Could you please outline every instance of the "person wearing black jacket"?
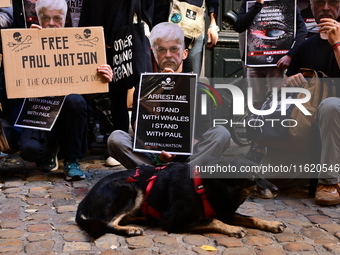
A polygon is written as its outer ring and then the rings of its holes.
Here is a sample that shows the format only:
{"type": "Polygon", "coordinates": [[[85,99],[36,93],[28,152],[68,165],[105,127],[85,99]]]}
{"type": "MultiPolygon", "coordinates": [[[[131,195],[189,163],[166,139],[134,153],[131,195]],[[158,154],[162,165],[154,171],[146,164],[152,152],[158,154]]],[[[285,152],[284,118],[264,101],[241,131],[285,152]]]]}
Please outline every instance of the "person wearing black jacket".
{"type": "MultiPolygon", "coordinates": [[[[188,52],[185,48],[183,31],[180,27],[172,23],[166,22],[162,22],[154,27],[151,32],[150,38],[150,42],[152,46],[152,50],[160,72],[179,73],[183,71],[183,61],[187,56],[188,52]],[[158,50],[161,45],[162,51],[158,50]]],[[[195,138],[195,144],[193,150],[193,154],[190,158],[192,164],[199,165],[202,159],[209,157],[223,157],[230,145],[230,141],[231,137],[229,131],[223,126],[219,125],[212,127],[209,115],[202,115],[200,112],[200,107],[196,107],[197,111],[196,114],[195,138]]],[[[133,137],[129,134],[121,130],[116,130],[108,137],[108,148],[111,156],[118,160],[125,167],[129,169],[134,168],[142,164],[153,165],[174,161],[182,161],[188,158],[172,155],[164,151],[160,154],[155,154],[133,151],[132,147],[133,141],[133,137]]],[[[136,103],[134,106],[133,115],[136,116],[136,103]]],[[[198,93],[197,98],[200,99],[201,97],[198,93]]],[[[199,101],[195,104],[199,105],[199,101]]],[[[199,89],[197,91],[203,91],[199,89]]],[[[209,106],[209,101],[207,105],[209,106]]]]}
{"type": "MultiPolygon", "coordinates": [[[[340,11],[340,1],[328,1],[310,0],[311,8],[319,29],[317,34],[304,41],[301,46],[297,48],[287,72],[288,77],[286,81],[290,86],[301,87],[306,81],[299,68],[309,68],[317,71],[321,71],[329,77],[336,78],[340,78],[340,19],[339,15],[340,11]]],[[[316,111],[315,120],[319,127],[320,133],[321,148],[312,148],[315,149],[320,149],[320,163],[315,165],[318,170],[315,172],[318,176],[318,186],[316,190],[314,200],[317,205],[335,205],[340,204],[340,176],[339,172],[340,160],[340,97],[338,79],[333,79],[336,83],[336,96],[326,98],[321,102],[316,111]]],[[[304,167],[309,167],[309,164],[305,164],[304,167]]],[[[310,139],[317,140],[314,136],[310,139]]],[[[301,174],[307,175],[308,171],[301,174]]]]}
{"type": "MultiPolygon", "coordinates": [[[[184,72],[192,72],[196,73],[200,76],[202,66],[203,50],[204,44],[206,40],[208,48],[213,48],[216,44],[218,40],[218,34],[219,28],[217,25],[217,19],[219,7],[219,0],[180,0],[195,6],[201,7],[204,3],[206,7],[208,13],[209,19],[209,26],[205,36],[204,31],[200,38],[196,40],[189,51],[188,58],[184,61],[183,68],[184,72]]],[[[170,8],[171,0],[159,0],[155,2],[153,18],[153,27],[159,23],[169,21],[169,12],[170,8]]],[[[188,38],[185,39],[187,49],[192,40],[188,38]]]]}
{"type": "MultiPolygon", "coordinates": [[[[78,27],[97,26],[103,26],[107,52],[107,63],[112,65],[113,59],[113,45],[115,30],[125,26],[130,22],[128,19],[128,15],[130,11],[131,1],[121,0],[116,0],[112,1],[108,0],[83,0],[81,14],[78,27]]],[[[129,117],[127,103],[128,88],[137,87],[139,84],[127,84],[127,86],[121,86],[121,84],[116,84],[114,81],[109,84],[109,90],[111,105],[111,113],[113,126],[114,130],[123,130],[128,132],[129,128],[129,117]]],[[[152,21],[154,2],[153,0],[140,0],[141,6],[142,21],[146,23],[146,27],[152,28],[152,21]]],[[[145,71],[152,71],[151,60],[151,56],[149,61],[145,58],[145,71]]],[[[148,44],[147,37],[145,39],[148,44]]]]}
{"type": "MultiPolygon", "coordinates": [[[[86,131],[88,106],[82,95],[78,94],[65,95],[65,100],[59,114],[51,131],[26,128],[21,129],[18,143],[21,157],[25,160],[31,162],[35,162],[42,172],[47,172],[54,171],[59,168],[58,159],[64,159],[64,172],[66,180],[71,181],[85,179],[85,175],[81,169],[78,161],[87,151],[87,146],[86,131]]],[[[41,27],[32,23],[31,28],[45,29],[63,27],[66,21],[68,6],[64,0],[38,0],[35,7],[41,27]]],[[[9,123],[13,126],[19,114],[23,99],[9,99],[7,105],[9,123]]],[[[25,27],[24,11],[21,0],[13,0],[14,20],[16,24],[25,27]]],[[[112,79],[112,70],[110,66],[106,64],[102,64],[97,68],[97,72],[109,83],[112,79]]]]}
{"type": "MultiPolygon", "coordinates": [[[[265,67],[246,67],[246,76],[248,79],[248,86],[253,87],[253,105],[255,108],[259,108],[265,100],[267,93],[272,90],[273,87],[280,87],[284,77],[284,71],[289,65],[294,52],[298,46],[300,44],[305,40],[307,33],[307,28],[297,6],[296,9],[296,35],[293,43],[287,54],[280,59],[277,63],[277,66],[265,67]],[[265,78],[266,80],[266,84],[262,83],[265,78]]],[[[262,9],[265,0],[256,0],[255,4],[246,12],[247,2],[251,0],[243,0],[238,14],[238,18],[234,26],[235,31],[240,32],[240,46],[243,50],[242,55],[242,60],[245,59],[244,53],[245,46],[244,33],[251,25],[254,19],[262,9]]],[[[246,157],[251,160],[259,164],[265,152],[265,147],[253,144],[252,145],[246,157]]]]}

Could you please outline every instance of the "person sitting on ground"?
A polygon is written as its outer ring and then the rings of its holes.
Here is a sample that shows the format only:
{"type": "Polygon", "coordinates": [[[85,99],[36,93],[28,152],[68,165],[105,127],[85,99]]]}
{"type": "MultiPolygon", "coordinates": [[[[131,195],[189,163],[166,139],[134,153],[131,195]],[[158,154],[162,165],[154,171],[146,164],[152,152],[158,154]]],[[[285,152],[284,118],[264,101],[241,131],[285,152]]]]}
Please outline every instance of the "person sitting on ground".
{"type": "MultiPolygon", "coordinates": [[[[323,72],[330,77],[340,77],[340,22],[339,24],[340,0],[310,0],[311,9],[319,28],[319,33],[311,37],[302,43],[296,50],[286,74],[287,74],[286,84],[293,86],[301,86],[306,80],[300,72],[300,68],[308,68],[323,72]]],[[[336,205],[340,203],[340,178],[339,171],[334,170],[339,168],[340,158],[340,90],[337,86],[337,97],[331,97],[324,99],[318,107],[315,118],[319,127],[321,138],[321,153],[320,166],[328,171],[321,171],[318,175],[318,187],[315,194],[315,203],[321,205],[336,205]]],[[[272,150],[276,152],[271,154],[271,148],[268,148],[268,154],[263,159],[261,164],[267,164],[276,165],[285,164],[284,160],[288,160],[289,164],[304,165],[304,163],[308,163],[309,155],[297,158],[294,153],[290,153],[292,160],[288,157],[288,154],[282,151],[272,150]]],[[[300,175],[297,179],[279,180],[282,187],[292,186],[291,182],[297,183],[302,180],[300,175]]],[[[272,179],[271,181],[278,185],[272,179]]],[[[313,139],[318,139],[314,136],[313,139]]],[[[302,174],[307,175],[307,172],[302,174]]]]}
{"type": "MultiPolygon", "coordinates": [[[[184,38],[184,34],[181,28],[175,24],[167,22],[163,22],[156,25],[152,30],[150,36],[150,43],[152,47],[152,51],[160,72],[177,73],[181,73],[183,69],[183,60],[187,57],[188,51],[185,47],[184,38]]],[[[195,143],[193,150],[193,154],[190,159],[192,164],[199,165],[202,159],[213,156],[216,157],[223,157],[230,145],[230,133],[225,127],[221,126],[212,127],[210,119],[207,115],[196,114],[195,143]]],[[[133,151],[132,147],[133,143],[133,137],[127,133],[121,130],[116,130],[108,137],[108,148],[111,156],[118,160],[125,167],[130,169],[143,164],[154,165],[161,162],[182,161],[183,157],[172,155],[164,151],[160,154],[156,155],[155,154],[133,151]]],[[[132,120],[134,122],[136,116],[137,104],[135,99],[133,107],[132,120]]],[[[201,96],[197,95],[197,103],[199,106],[201,96]]]]}
{"type": "MultiPolygon", "coordinates": [[[[76,94],[71,94],[66,96],[63,106],[51,132],[26,128],[22,128],[19,139],[19,148],[21,157],[25,160],[31,162],[35,162],[43,172],[54,171],[58,169],[58,158],[64,158],[64,172],[66,180],[71,181],[84,179],[85,176],[79,165],[78,160],[86,151],[86,136],[87,114],[88,106],[83,96],[76,94]]],[[[33,24],[32,27],[43,28],[60,28],[64,27],[68,5],[65,0],[38,0],[36,3],[36,11],[40,26],[33,24]]],[[[8,99],[9,121],[13,125],[19,113],[23,100],[21,99],[8,99]]],[[[103,64],[97,70],[105,79],[109,83],[112,79],[112,70],[109,65],[103,64]]],[[[14,1],[13,6],[18,2],[14,1]]]]}
{"type": "MultiPolygon", "coordinates": [[[[295,8],[296,15],[296,34],[292,43],[291,47],[287,53],[287,54],[280,58],[276,64],[276,66],[263,66],[263,65],[247,67],[246,70],[246,75],[249,87],[252,87],[253,91],[253,105],[255,109],[260,109],[266,98],[267,93],[273,89],[273,87],[280,87],[283,79],[285,70],[289,65],[294,52],[298,46],[300,44],[305,40],[307,33],[307,29],[298,7],[295,8]]],[[[254,21],[266,4],[264,0],[256,0],[253,6],[251,6],[247,12],[247,5],[250,0],[243,0],[238,14],[238,18],[234,26],[235,31],[240,32],[240,44],[241,48],[245,48],[245,32],[252,25],[254,21]]],[[[266,150],[264,146],[252,142],[250,149],[247,154],[246,158],[255,162],[255,163],[259,163],[264,155],[266,150]]],[[[272,23],[270,22],[265,26],[266,30],[277,29],[277,23],[285,24],[289,22],[288,17],[290,15],[285,15],[284,11],[276,13],[278,15],[272,23]]],[[[259,46],[255,46],[252,43],[251,47],[258,51],[264,48],[264,43],[261,38],[257,38],[257,40],[263,43],[259,46]]],[[[242,60],[245,60],[245,52],[242,52],[242,60]]],[[[280,39],[275,41],[279,43],[280,39]]]]}

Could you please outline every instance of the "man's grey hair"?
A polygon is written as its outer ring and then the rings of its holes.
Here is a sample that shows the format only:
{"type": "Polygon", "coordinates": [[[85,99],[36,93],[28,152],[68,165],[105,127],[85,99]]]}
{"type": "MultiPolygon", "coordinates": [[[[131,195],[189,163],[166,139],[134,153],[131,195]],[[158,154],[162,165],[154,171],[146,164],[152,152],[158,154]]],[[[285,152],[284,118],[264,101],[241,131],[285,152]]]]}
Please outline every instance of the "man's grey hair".
{"type": "Polygon", "coordinates": [[[184,34],[182,29],[177,25],[173,23],[167,22],[163,22],[158,24],[151,30],[149,41],[150,40],[151,47],[155,48],[157,39],[161,39],[165,41],[177,40],[180,45],[181,43],[183,51],[185,49],[184,34]]]}
{"type": "Polygon", "coordinates": [[[66,17],[68,6],[66,2],[66,0],[38,0],[36,3],[35,8],[37,16],[38,16],[39,22],[41,25],[40,17],[40,13],[43,7],[49,10],[60,10],[64,17],[63,20],[63,26],[65,25],[66,17]]]}

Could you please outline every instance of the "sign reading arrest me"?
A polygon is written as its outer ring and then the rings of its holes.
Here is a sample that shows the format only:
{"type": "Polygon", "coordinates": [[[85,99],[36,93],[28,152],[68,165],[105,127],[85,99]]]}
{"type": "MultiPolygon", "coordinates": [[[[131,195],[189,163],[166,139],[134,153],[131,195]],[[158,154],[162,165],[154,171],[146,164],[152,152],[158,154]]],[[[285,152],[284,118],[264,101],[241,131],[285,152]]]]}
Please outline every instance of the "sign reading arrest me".
{"type": "Polygon", "coordinates": [[[83,94],[108,92],[108,84],[102,75],[97,73],[97,67],[106,63],[105,47],[103,31],[103,27],[84,27],[80,28],[34,29],[5,29],[1,30],[3,53],[3,59],[5,74],[7,94],[8,98],[23,98],[67,95],[72,93],[83,94]]]}
{"type": "Polygon", "coordinates": [[[173,154],[186,155],[190,155],[192,151],[193,139],[194,114],[196,87],[196,74],[172,73],[151,73],[142,75],[139,92],[139,101],[137,111],[136,129],[133,150],[159,153],[163,150],[173,154]]]}

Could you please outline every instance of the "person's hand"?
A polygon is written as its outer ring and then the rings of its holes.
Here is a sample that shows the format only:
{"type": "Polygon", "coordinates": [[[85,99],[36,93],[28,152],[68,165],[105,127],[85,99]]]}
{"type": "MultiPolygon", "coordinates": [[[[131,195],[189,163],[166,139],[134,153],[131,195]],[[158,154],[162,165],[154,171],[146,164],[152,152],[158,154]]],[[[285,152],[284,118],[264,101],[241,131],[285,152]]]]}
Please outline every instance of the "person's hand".
{"type": "Polygon", "coordinates": [[[113,72],[110,66],[111,65],[104,64],[100,66],[97,69],[98,73],[101,73],[106,80],[107,82],[111,82],[113,77],[113,72]]]}
{"type": "Polygon", "coordinates": [[[36,28],[40,30],[43,28],[39,25],[37,24],[31,24],[30,28],[36,28]]]}
{"type": "Polygon", "coordinates": [[[216,28],[210,27],[209,29],[208,27],[207,36],[207,47],[210,48],[214,47],[216,44],[218,40],[218,32],[216,28]]]}
{"type": "Polygon", "coordinates": [[[256,2],[258,2],[262,4],[264,4],[264,0],[256,0],[256,2]]]}
{"type": "Polygon", "coordinates": [[[284,56],[280,59],[279,60],[277,63],[277,67],[281,69],[287,69],[291,61],[291,56],[286,55],[284,56]]]}
{"type": "Polygon", "coordinates": [[[301,87],[306,81],[307,83],[307,81],[304,76],[300,73],[293,75],[286,78],[285,80],[285,84],[286,84],[292,87],[301,87]]]}
{"type": "Polygon", "coordinates": [[[328,42],[332,45],[338,42],[340,42],[340,22],[339,24],[336,20],[329,18],[322,18],[317,26],[320,27],[319,32],[321,33],[325,33],[327,34],[328,42]]]}
{"type": "Polygon", "coordinates": [[[173,161],[173,160],[176,156],[177,155],[171,154],[169,153],[164,151],[163,149],[161,153],[161,154],[158,155],[158,159],[165,163],[167,163],[173,161]]]}
{"type": "Polygon", "coordinates": [[[162,71],[162,73],[174,73],[174,70],[170,68],[164,68],[162,71]]]}

